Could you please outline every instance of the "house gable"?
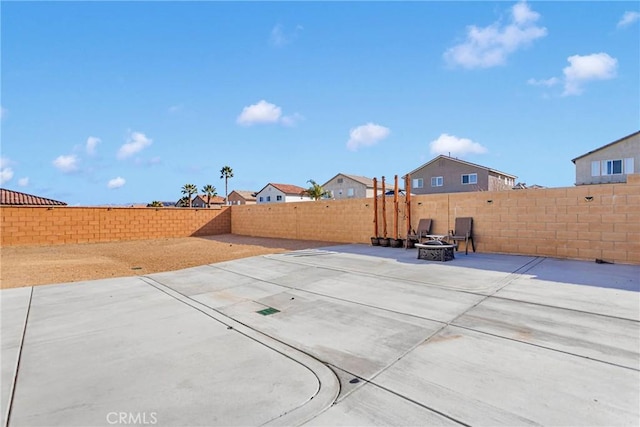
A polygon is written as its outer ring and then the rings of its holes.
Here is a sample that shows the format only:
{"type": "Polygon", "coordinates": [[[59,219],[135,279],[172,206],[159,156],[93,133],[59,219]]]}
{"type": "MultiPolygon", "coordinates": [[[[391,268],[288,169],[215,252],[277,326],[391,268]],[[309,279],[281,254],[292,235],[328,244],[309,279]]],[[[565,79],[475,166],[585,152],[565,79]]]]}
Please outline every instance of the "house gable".
{"type": "Polygon", "coordinates": [[[248,204],[256,204],[256,192],[252,191],[244,190],[234,190],[228,195],[229,203],[233,205],[248,204]]]}
{"type": "Polygon", "coordinates": [[[497,190],[504,190],[511,189],[514,185],[516,176],[480,165],[443,155],[439,155],[430,161],[415,169],[408,174],[412,178],[411,189],[412,193],[419,194],[497,190]]]}
{"type": "Polygon", "coordinates": [[[330,196],[335,199],[373,197],[373,180],[368,177],[339,173],[321,186],[332,195],[330,196]]]}
{"type": "Polygon", "coordinates": [[[640,166],[640,131],[638,131],[575,158],[571,160],[575,164],[576,172],[576,178],[575,185],[601,184],[605,183],[626,182],[628,174],[638,173],[640,166]]]}

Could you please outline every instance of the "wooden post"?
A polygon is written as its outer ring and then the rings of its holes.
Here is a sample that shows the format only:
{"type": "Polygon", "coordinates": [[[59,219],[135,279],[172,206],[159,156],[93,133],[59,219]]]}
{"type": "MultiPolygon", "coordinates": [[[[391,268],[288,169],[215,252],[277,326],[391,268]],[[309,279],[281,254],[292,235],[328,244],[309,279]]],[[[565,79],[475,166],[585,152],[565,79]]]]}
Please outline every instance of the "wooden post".
{"type": "Polygon", "coordinates": [[[386,177],[382,176],[382,181],[381,185],[382,189],[382,208],[383,230],[383,237],[386,238],[388,237],[387,230],[386,209],[386,201],[385,178],[386,177]]]}
{"type": "Polygon", "coordinates": [[[395,175],[394,180],[394,226],[393,224],[394,230],[394,239],[398,240],[398,213],[399,209],[398,202],[398,175],[395,175]]]}
{"type": "Polygon", "coordinates": [[[374,217],[374,233],[373,237],[377,238],[379,237],[378,224],[378,219],[377,221],[378,215],[377,213],[378,209],[378,205],[377,182],[377,178],[373,177],[374,199],[373,205],[374,217]]]}
{"type": "Polygon", "coordinates": [[[411,178],[409,173],[405,177],[405,190],[406,218],[407,238],[411,233],[411,178]]]}

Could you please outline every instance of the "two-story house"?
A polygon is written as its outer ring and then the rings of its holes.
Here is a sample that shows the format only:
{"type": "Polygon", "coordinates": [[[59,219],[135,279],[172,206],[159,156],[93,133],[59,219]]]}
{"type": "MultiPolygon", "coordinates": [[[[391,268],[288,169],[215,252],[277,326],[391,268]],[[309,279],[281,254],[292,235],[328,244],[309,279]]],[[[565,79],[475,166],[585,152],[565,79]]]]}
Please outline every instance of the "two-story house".
{"type": "Polygon", "coordinates": [[[440,155],[410,172],[412,194],[424,194],[481,191],[509,190],[514,187],[517,176],[455,158],[440,155]]]}
{"type": "MultiPolygon", "coordinates": [[[[374,194],[373,179],[364,176],[350,175],[339,173],[322,185],[323,189],[329,193],[331,198],[335,199],[356,198],[373,198],[374,194]]],[[[381,191],[379,187],[379,192],[381,191]]]]}
{"type": "Polygon", "coordinates": [[[229,204],[233,205],[256,204],[256,191],[237,190],[233,190],[228,196],[229,204]]]}
{"type": "Polygon", "coordinates": [[[615,141],[572,159],[576,169],[576,180],[575,185],[583,185],[609,183],[626,182],[628,174],[633,174],[640,163],[640,131],[638,131],[615,141]]]}
{"type": "Polygon", "coordinates": [[[312,198],[304,194],[305,188],[294,185],[287,184],[269,183],[256,194],[256,204],[275,203],[295,202],[308,201],[312,201],[312,198]]]}

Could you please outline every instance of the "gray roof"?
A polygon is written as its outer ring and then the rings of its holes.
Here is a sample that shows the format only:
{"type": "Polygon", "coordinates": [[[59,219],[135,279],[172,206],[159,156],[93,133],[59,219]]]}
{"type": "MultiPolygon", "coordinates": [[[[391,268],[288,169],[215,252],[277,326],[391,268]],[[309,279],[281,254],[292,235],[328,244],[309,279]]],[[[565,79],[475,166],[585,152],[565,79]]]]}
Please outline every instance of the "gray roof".
{"type": "Polygon", "coordinates": [[[343,176],[353,180],[360,183],[364,185],[368,188],[373,188],[373,180],[374,179],[363,176],[346,174],[342,173],[338,173],[333,177],[323,184],[323,186],[324,186],[332,180],[338,177],[339,176],[343,176]]]}
{"type": "Polygon", "coordinates": [[[598,151],[604,149],[621,142],[638,134],[640,134],[640,131],[638,131],[633,133],[619,139],[600,147],[590,151],[571,160],[575,164],[576,160],[589,155],[598,151]]]}

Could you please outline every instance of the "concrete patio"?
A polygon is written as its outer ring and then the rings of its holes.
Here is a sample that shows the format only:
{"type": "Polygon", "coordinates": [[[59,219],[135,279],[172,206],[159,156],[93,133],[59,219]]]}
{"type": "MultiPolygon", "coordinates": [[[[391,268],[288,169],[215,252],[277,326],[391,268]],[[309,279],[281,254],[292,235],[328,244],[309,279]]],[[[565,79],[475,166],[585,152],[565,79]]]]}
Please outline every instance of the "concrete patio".
{"type": "Polygon", "coordinates": [[[1,290],[2,374],[1,394],[3,426],[104,426],[120,424],[178,426],[331,425],[492,425],[621,426],[640,424],[640,266],[609,264],[520,256],[456,253],[456,259],[445,263],[416,260],[416,250],[348,245],[242,259],[172,272],[144,276],[1,290]]]}

